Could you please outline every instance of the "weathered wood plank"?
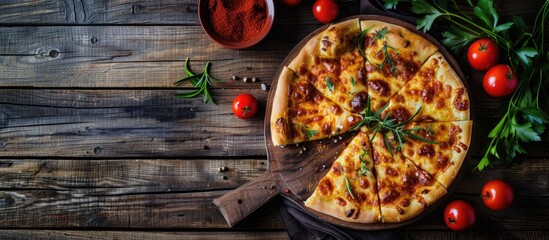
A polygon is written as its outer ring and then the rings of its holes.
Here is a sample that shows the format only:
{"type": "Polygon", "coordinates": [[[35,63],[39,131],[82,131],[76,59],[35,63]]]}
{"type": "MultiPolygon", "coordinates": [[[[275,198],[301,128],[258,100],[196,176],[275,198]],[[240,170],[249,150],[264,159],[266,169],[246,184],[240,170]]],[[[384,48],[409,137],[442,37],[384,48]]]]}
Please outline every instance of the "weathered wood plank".
{"type": "MultiPolygon", "coordinates": [[[[0,6],[0,24],[145,24],[149,25],[158,24],[176,24],[199,25],[197,10],[197,0],[174,0],[152,1],[108,0],[88,0],[66,1],[44,0],[4,0],[0,6]]],[[[287,24],[314,24],[321,25],[314,18],[311,12],[313,1],[305,1],[296,7],[287,7],[276,3],[276,22],[287,24]]],[[[533,18],[540,3],[536,0],[527,0],[523,1],[497,1],[495,5],[501,18],[506,18],[516,15],[521,15],[527,18],[533,18]]],[[[349,4],[344,4],[340,7],[341,11],[339,17],[351,16],[359,13],[359,3],[349,4]]]]}
{"type": "Polygon", "coordinates": [[[81,0],[71,1],[41,0],[37,1],[33,0],[7,0],[0,3],[0,23],[5,24],[119,24],[186,24],[199,25],[197,11],[197,5],[198,1],[194,0],[152,1],[141,1],[119,0],[114,1],[106,0],[81,0]]]}
{"type": "MultiPolygon", "coordinates": [[[[222,228],[226,226],[216,207],[210,202],[225,192],[212,190],[234,188],[265,172],[266,160],[139,160],[127,159],[99,160],[50,160],[16,159],[0,161],[0,213],[8,217],[0,221],[0,225],[8,227],[101,227],[162,228],[161,224],[185,224],[181,226],[170,225],[165,227],[174,228],[199,227],[190,223],[198,222],[205,228],[222,228]],[[59,220],[50,223],[34,222],[28,225],[20,225],[36,215],[41,215],[41,221],[48,217],[59,220]],[[90,217],[105,217],[98,223],[90,224],[90,217]],[[157,218],[150,219],[148,214],[152,211],[157,218]],[[218,167],[227,167],[226,171],[219,172],[218,167]],[[145,219],[135,224],[134,219],[145,219]],[[157,220],[165,222],[156,224],[157,220]]],[[[504,171],[500,169],[478,173],[465,172],[448,201],[457,198],[466,200],[473,204],[479,214],[479,223],[475,229],[490,229],[496,227],[517,230],[543,230],[547,223],[549,215],[548,187],[547,178],[543,178],[549,166],[549,161],[539,160],[515,166],[504,171]],[[482,183],[494,178],[504,178],[515,188],[516,198],[515,202],[509,209],[499,212],[488,210],[483,204],[479,196],[482,183]]],[[[236,227],[246,227],[281,228],[276,212],[278,202],[275,200],[260,209],[236,227]]],[[[445,204],[442,205],[421,221],[406,228],[413,229],[423,229],[446,230],[441,216],[445,204]]]]}
{"type": "Polygon", "coordinates": [[[260,110],[255,118],[248,120],[240,120],[233,116],[230,106],[234,97],[243,91],[236,89],[213,92],[218,105],[204,104],[201,97],[190,99],[179,99],[174,97],[175,90],[48,90],[0,89],[0,156],[8,157],[21,156],[50,157],[72,156],[83,157],[181,157],[188,158],[200,156],[266,156],[263,133],[263,109],[267,92],[259,90],[245,90],[259,99],[260,110]]]}
{"type": "MultiPolygon", "coordinates": [[[[164,229],[171,228],[175,229],[196,228],[227,228],[227,224],[212,200],[227,192],[225,191],[218,191],[183,193],[153,194],[118,194],[114,193],[107,195],[98,194],[95,188],[82,188],[67,190],[26,190],[0,191],[0,211],[3,217],[0,221],[0,225],[4,228],[67,228],[71,227],[94,228],[160,228],[164,229]]],[[[246,229],[284,229],[274,201],[235,227],[237,228],[246,229]]]]}
{"type": "MultiPolygon", "coordinates": [[[[190,99],[177,99],[172,95],[179,90],[173,89],[135,89],[131,90],[101,89],[78,90],[73,89],[0,89],[0,157],[91,157],[95,158],[120,157],[165,157],[232,156],[265,156],[263,125],[263,116],[267,92],[256,89],[223,89],[212,90],[218,105],[202,103],[202,97],[190,99]],[[260,107],[257,116],[250,120],[240,120],[234,117],[230,108],[233,98],[243,91],[253,94],[258,99],[260,107]]],[[[488,140],[486,136],[493,123],[493,118],[478,118],[475,124],[475,135],[470,149],[472,157],[480,157],[488,140]]],[[[546,155],[545,147],[540,143],[533,144],[527,157],[542,157],[546,155]]],[[[479,110],[478,115],[484,114],[479,110]]]]}
{"type": "MultiPolygon", "coordinates": [[[[119,194],[107,195],[95,194],[95,189],[82,188],[69,190],[28,190],[0,191],[0,211],[4,217],[0,221],[0,225],[6,228],[62,228],[73,227],[108,228],[172,228],[176,229],[191,228],[227,228],[226,222],[211,201],[226,191],[183,193],[155,194],[119,194]]],[[[453,195],[452,199],[457,198],[464,199],[472,204],[478,212],[478,222],[474,229],[539,230],[546,230],[549,219],[549,202],[546,198],[517,196],[514,205],[506,210],[498,212],[491,211],[484,207],[480,197],[467,195],[453,195]]],[[[237,228],[272,229],[283,229],[282,223],[279,217],[275,200],[266,205],[237,225],[237,228]]],[[[425,218],[407,227],[408,229],[439,230],[446,230],[442,215],[443,207],[439,207],[425,218]]]]}
{"type": "MultiPolygon", "coordinates": [[[[86,0],[66,1],[44,0],[8,0],[0,5],[0,24],[39,24],[43,25],[68,24],[122,24],[157,25],[175,24],[180,25],[199,25],[198,14],[198,0],[174,0],[152,1],[110,0],[86,0]]],[[[277,10],[275,24],[313,24],[318,26],[323,25],[315,19],[311,11],[313,2],[308,1],[294,7],[286,7],[279,4],[275,1],[277,10]]],[[[340,18],[358,14],[358,1],[353,4],[341,6],[340,18]]]]}
{"type": "Polygon", "coordinates": [[[166,87],[185,76],[182,69],[185,58],[191,58],[191,68],[196,72],[201,72],[206,61],[213,61],[210,72],[214,78],[228,81],[216,83],[218,87],[243,88],[259,88],[261,82],[270,84],[281,62],[294,46],[315,28],[308,26],[276,27],[264,41],[250,50],[234,50],[221,47],[207,37],[199,26],[113,26],[109,27],[93,26],[23,26],[21,27],[0,27],[0,86],[67,87],[166,87]],[[256,83],[247,83],[229,80],[233,75],[244,77],[257,77],[260,81],[256,83]]]}
{"type": "Polygon", "coordinates": [[[247,182],[263,173],[267,170],[268,162],[263,159],[233,159],[229,160],[217,159],[210,159],[206,160],[200,159],[185,160],[173,159],[169,160],[163,159],[122,159],[100,160],[51,160],[19,159],[7,160],[0,160],[0,189],[23,190],[66,190],[82,188],[96,189],[94,195],[100,195],[154,193],[205,191],[221,190],[235,188],[247,182]]]}
{"type": "Polygon", "coordinates": [[[156,231],[152,232],[138,231],[96,231],[74,230],[0,230],[0,239],[25,240],[82,240],[86,239],[105,240],[136,240],[151,239],[174,240],[179,240],[190,239],[194,240],[211,239],[223,239],[246,240],[262,239],[267,240],[276,240],[289,239],[288,234],[284,231],[255,231],[251,232],[235,231],[209,231],[205,232],[189,231],[156,231]]]}

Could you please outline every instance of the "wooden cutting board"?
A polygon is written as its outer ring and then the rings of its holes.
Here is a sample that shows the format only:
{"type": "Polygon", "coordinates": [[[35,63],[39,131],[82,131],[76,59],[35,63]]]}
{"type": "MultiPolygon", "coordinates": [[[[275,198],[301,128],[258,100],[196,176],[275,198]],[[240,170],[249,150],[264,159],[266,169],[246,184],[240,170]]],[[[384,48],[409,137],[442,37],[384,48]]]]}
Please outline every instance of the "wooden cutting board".
{"type": "MultiPolygon", "coordinates": [[[[448,194],[429,207],[422,213],[408,221],[397,223],[384,223],[362,224],[346,222],[341,220],[305,207],[304,202],[314,191],[318,182],[327,172],[336,158],[358,132],[352,132],[331,138],[311,142],[307,142],[297,145],[289,145],[282,148],[272,145],[270,126],[270,119],[274,96],[278,80],[284,66],[288,65],[297,55],[303,46],[313,37],[325,30],[330,25],[326,25],[311,33],[305,38],[292,50],[281,64],[275,76],[267,101],[264,126],[266,147],[269,166],[268,171],[260,176],[234,190],[214,200],[214,204],[218,207],[229,225],[233,226],[247,216],[274,197],[280,195],[291,199],[305,209],[323,220],[339,226],[361,230],[377,230],[394,228],[409,224],[422,218],[443,202],[448,194]]],[[[442,45],[429,35],[417,30],[415,26],[394,18],[374,15],[359,15],[340,20],[343,21],[356,18],[362,20],[378,20],[402,26],[424,37],[436,45],[463,82],[464,76],[456,61],[442,45]]],[[[460,170],[454,182],[458,181],[464,170],[460,170]]],[[[455,184],[451,184],[447,192],[451,192],[455,184]]]]}

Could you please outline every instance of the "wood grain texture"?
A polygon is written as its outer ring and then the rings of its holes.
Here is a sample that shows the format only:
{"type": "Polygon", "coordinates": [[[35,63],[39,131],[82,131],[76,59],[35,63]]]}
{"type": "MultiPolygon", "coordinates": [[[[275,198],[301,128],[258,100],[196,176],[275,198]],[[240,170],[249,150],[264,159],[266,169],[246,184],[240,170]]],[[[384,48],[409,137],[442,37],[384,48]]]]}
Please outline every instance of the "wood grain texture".
{"type": "MultiPolygon", "coordinates": [[[[173,0],[151,1],[111,0],[66,0],[62,1],[50,0],[4,0],[0,6],[0,24],[140,24],[144,25],[171,24],[199,25],[197,14],[197,6],[198,0],[173,0]]],[[[314,18],[311,12],[314,1],[305,1],[296,7],[287,7],[280,4],[276,4],[277,11],[276,19],[277,23],[290,24],[312,24],[321,25],[314,18]]],[[[534,11],[540,4],[538,0],[525,0],[521,1],[496,1],[495,5],[501,18],[508,18],[514,15],[521,15],[529,19],[535,17],[534,11]]],[[[342,5],[340,16],[356,15],[359,9],[357,3],[349,5],[342,5]]]]}
{"type": "Polygon", "coordinates": [[[282,29],[276,30],[254,49],[258,51],[243,50],[239,51],[222,48],[207,37],[200,27],[162,26],[139,27],[135,26],[116,26],[110,27],[86,26],[70,27],[66,26],[46,27],[35,27],[0,27],[0,86],[67,87],[169,87],[174,82],[184,77],[183,66],[185,58],[190,57],[193,71],[202,72],[206,61],[212,61],[210,75],[225,82],[215,83],[216,87],[247,88],[260,88],[260,82],[269,84],[280,62],[292,46],[286,41],[278,42],[271,36],[282,29]],[[245,83],[241,81],[228,81],[233,75],[244,77],[256,77],[261,81],[257,83],[245,83]]]}
{"type": "Polygon", "coordinates": [[[134,240],[151,239],[174,240],[181,240],[190,239],[194,240],[211,239],[223,239],[230,235],[230,239],[239,240],[251,240],[255,239],[274,240],[278,240],[289,239],[288,234],[284,231],[255,231],[251,232],[235,231],[207,231],[203,232],[193,231],[157,231],[153,232],[139,231],[95,231],[73,230],[0,230],[0,239],[23,240],[87,240],[91,239],[100,240],[134,240]]]}
{"type": "MultiPolygon", "coordinates": [[[[0,225],[4,228],[140,228],[149,229],[153,228],[172,229],[198,228],[208,229],[215,228],[226,228],[227,224],[216,206],[212,203],[213,199],[222,195],[228,191],[215,191],[171,193],[141,193],[127,194],[110,191],[102,192],[102,188],[78,188],[67,190],[22,190],[0,191],[0,210],[4,216],[0,221],[0,225]]],[[[254,221],[243,221],[236,228],[271,229],[283,229],[277,208],[272,207],[262,209],[249,219],[254,221]]]]}
{"type": "MultiPolygon", "coordinates": [[[[263,138],[263,122],[260,110],[257,117],[246,121],[240,120],[233,116],[230,106],[234,97],[242,90],[213,90],[218,105],[204,104],[201,97],[190,99],[180,99],[173,97],[177,90],[48,90],[0,89],[0,156],[9,157],[19,156],[52,157],[72,156],[79,157],[182,157],[187,158],[201,156],[265,156],[265,146],[263,138]]],[[[262,109],[266,92],[259,90],[246,90],[258,98],[262,109]]]]}
{"type": "Polygon", "coordinates": [[[191,159],[187,160],[173,159],[125,159],[91,160],[82,159],[76,160],[69,159],[63,160],[47,159],[43,160],[31,159],[2,159],[0,163],[0,189],[9,190],[67,190],[83,188],[95,189],[95,195],[134,194],[145,194],[221,190],[235,188],[259,176],[267,170],[267,161],[263,159],[191,159]]]}

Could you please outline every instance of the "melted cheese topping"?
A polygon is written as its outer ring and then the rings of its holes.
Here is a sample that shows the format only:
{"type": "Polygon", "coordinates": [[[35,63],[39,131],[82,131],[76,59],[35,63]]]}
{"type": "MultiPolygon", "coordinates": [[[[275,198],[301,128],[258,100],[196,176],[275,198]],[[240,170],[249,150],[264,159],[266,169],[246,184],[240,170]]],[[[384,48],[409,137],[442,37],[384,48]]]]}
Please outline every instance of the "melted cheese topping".
{"type": "Polygon", "coordinates": [[[424,209],[446,193],[446,189],[432,178],[427,172],[417,167],[403,156],[401,152],[393,152],[392,156],[386,146],[381,134],[376,134],[372,142],[372,146],[374,150],[374,156],[375,169],[378,185],[381,213],[385,222],[399,222],[407,220],[423,211],[424,209]]]}
{"type": "Polygon", "coordinates": [[[333,164],[330,170],[320,181],[316,189],[311,196],[304,204],[311,208],[346,221],[365,223],[379,222],[381,219],[376,179],[373,174],[373,162],[371,146],[367,134],[360,132],[349,144],[343,151],[333,164]]]}
{"type": "Polygon", "coordinates": [[[406,139],[403,152],[404,156],[411,160],[420,168],[426,171],[445,187],[449,187],[460,168],[467,152],[470,142],[470,138],[472,127],[472,121],[459,121],[457,122],[414,122],[407,125],[404,129],[421,129],[418,131],[414,131],[414,134],[426,139],[436,142],[436,144],[433,144],[411,138],[406,139]]]}
{"type": "Polygon", "coordinates": [[[373,111],[376,111],[386,104],[391,96],[393,96],[412,76],[418,69],[425,60],[438,49],[431,43],[422,37],[404,28],[399,26],[378,21],[368,20],[366,21],[361,21],[361,28],[366,31],[364,46],[364,50],[367,58],[366,69],[368,75],[367,79],[369,88],[368,93],[370,96],[373,111]]]}
{"type": "Polygon", "coordinates": [[[437,52],[427,60],[423,66],[419,69],[413,77],[395,96],[390,99],[389,105],[384,114],[390,114],[399,121],[403,121],[409,118],[421,105],[421,109],[414,121],[444,121],[469,120],[469,102],[468,95],[461,81],[440,52],[437,52]]]}

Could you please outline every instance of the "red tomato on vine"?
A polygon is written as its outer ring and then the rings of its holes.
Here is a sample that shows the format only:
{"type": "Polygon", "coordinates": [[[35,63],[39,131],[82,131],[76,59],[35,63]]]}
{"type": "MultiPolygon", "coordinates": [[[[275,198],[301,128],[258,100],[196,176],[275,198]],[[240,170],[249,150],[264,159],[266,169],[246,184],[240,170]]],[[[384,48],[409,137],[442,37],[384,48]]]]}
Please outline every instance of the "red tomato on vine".
{"type": "Polygon", "coordinates": [[[496,64],[499,58],[499,49],[496,43],[492,40],[488,38],[482,38],[484,39],[479,39],[473,42],[470,46],[468,50],[468,60],[470,65],[475,69],[481,71],[485,71],[496,64]]]}

